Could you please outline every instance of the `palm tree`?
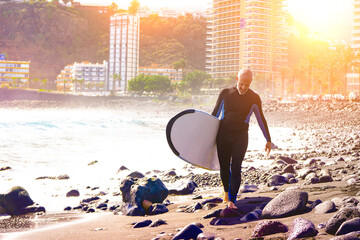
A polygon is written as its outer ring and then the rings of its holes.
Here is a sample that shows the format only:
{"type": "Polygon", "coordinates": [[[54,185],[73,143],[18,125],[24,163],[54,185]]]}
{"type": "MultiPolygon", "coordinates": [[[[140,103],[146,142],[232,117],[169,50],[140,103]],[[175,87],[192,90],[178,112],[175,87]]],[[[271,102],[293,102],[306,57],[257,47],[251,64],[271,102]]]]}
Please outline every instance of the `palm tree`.
{"type": "Polygon", "coordinates": [[[116,93],[116,83],[117,81],[119,86],[120,84],[121,78],[120,74],[115,73],[111,76],[113,80],[113,86],[112,93],[110,94],[115,95],[116,93]]]}

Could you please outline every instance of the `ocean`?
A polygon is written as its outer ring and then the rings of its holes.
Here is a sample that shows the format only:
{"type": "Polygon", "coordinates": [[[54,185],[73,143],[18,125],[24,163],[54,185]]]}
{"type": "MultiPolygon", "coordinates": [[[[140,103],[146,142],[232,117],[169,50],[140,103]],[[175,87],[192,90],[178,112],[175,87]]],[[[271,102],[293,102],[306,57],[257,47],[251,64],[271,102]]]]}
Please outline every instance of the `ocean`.
{"type": "MultiPolygon", "coordinates": [[[[130,170],[125,172],[138,171],[143,173],[153,170],[167,171],[174,168],[180,174],[186,163],[174,155],[168,146],[165,133],[166,124],[174,113],[160,115],[150,111],[124,111],[108,109],[53,109],[0,109],[0,167],[8,166],[12,169],[0,172],[0,194],[17,185],[24,187],[30,194],[33,200],[43,206],[49,211],[60,211],[68,205],[73,206],[79,203],[79,198],[65,198],[66,192],[72,189],[79,189],[82,199],[96,194],[94,193],[104,194],[110,198],[118,192],[120,180],[125,176],[117,172],[121,166],[125,166],[130,170]],[[55,177],[66,174],[71,178],[64,180],[55,180],[49,179],[35,180],[40,177],[55,177]]],[[[265,145],[265,140],[258,126],[252,120],[250,128],[249,153],[262,152],[265,145]]],[[[288,128],[273,128],[269,127],[276,144],[284,148],[288,147],[286,137],[292,135],[293,130],[288,128]]],[[[251,164],[267,164],[271,161],[259,161],[251,164]]],[[[297,147],[302,148],[300,143],[297,147]]]]}

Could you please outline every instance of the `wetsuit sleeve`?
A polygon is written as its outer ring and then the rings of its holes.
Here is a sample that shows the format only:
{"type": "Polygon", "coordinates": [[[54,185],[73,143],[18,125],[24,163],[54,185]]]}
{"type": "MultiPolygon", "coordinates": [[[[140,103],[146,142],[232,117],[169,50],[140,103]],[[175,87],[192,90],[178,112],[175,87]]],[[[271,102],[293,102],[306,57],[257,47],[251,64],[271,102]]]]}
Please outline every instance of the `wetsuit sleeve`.
{"type": "Polygon", "coordinates": [[[257,97],[256,104],[256,108],[255,106],[254,111],[258,124],[262,131],[265,138],[266,138],[267,142],[271,142],[271,139],[267,123],[265,118],[263,114],[262,107],[262,105],[260,97],[257,97]]]}
{"type": "Polygon", "coordinates": [[[226,89],[225,89],[221,91],[218,98],[215,106],[213,112],[212,110],[212,115],[218,118],[220,115],[223,109],[224,105],[224,96],[226,93],[226,89]]]}

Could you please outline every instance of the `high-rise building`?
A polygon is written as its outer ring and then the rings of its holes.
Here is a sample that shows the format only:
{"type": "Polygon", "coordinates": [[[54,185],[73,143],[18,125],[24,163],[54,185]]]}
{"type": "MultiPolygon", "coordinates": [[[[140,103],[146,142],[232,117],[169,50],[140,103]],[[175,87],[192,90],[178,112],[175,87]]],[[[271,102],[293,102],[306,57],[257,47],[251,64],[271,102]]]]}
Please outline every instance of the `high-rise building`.
{"type": "Polygon", "coordinates": [[[352,47],[354,50],[359,52],[360,50],[360,0],[354,0],[353,3],[353,21],[352,36],[351,41],[352,39],[352,47]]]}
{"type": "Polygon", "coordinates": [[[253,73],[262,75],[265,80],[272,82],[279,78],[281,74],[281,68],[287,65],[288,37],[288,32],[286,27],[285,18],[282,8],[283,0],[214,0],[210,13],[207,36],[207,72],[211,74],[213,78],[228,78],[238,73],[239,68],[245,67],[251,69],[253,73]]]}
{"type": "Polygon", "coordinates": [[[24,87],[28,86],[29,82],[30,66],[30,62],[28,61],[15,61],[7,60],[3,57],[4,60],[0,60],[0,87],[3,85],[9,86],[24,87]]]}
{"type": "Polygon", "coordinates": [[[119,91],[126,91],[129,80],[137,76],[139,61],[139,30],[140,20],[138,15],[130,15],[126,13],[118,13],[111,17],[110,22],[110,37],[109,60],[109,73],[108,90],[110,91],[114,90],[119,91]]]}

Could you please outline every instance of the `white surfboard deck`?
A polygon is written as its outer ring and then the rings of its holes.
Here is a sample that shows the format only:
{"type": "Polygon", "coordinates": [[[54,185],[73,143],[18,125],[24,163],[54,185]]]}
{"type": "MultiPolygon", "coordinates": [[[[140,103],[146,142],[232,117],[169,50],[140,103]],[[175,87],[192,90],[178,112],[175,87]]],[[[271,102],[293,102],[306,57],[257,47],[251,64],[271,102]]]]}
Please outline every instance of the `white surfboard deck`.
{"type": "Polygon", "coordinates": [[[220,120],[210,114],[196,110],[190,109],[179,113],[168,122],[166,130],[167,139],[170,147],[175,154],[176,155],[183,160],[189,163],[208,170],[219,170],[220,168],[217,152],[216,143],[216,138],[220,122],[220,120]]]}

